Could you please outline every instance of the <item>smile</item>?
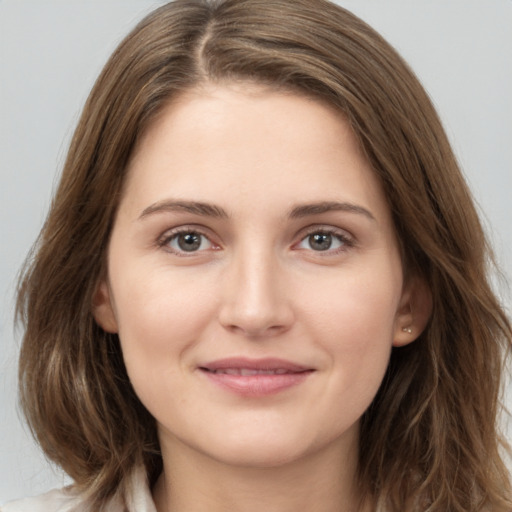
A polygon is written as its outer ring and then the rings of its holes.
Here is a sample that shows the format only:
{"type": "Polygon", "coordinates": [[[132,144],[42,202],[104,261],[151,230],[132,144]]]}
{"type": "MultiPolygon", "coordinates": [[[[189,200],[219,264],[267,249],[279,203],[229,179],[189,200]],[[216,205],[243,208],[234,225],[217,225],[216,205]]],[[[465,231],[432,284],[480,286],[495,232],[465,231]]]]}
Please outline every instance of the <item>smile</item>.
{"type": "Polygon", "coordinates": [[[298,385],[306,380],[315,370],[287,361],[276,359],[252,360],[241,358],[231,358],[208,363],[198,369],[207,377],[209,381],[227,391],[246,397],[261,397],[275,394],[298,385]]]}
{"type": "Polygon", "coordinates": [[[225,369],[211,370],[205,369],[205,371],[209,371],[215,374],[238,375],[244,376],[265,375],[280,375],[290,373],[294,373],[285,369],[265,370],[260,370],[245,368],[229,368],[225,369]]]}

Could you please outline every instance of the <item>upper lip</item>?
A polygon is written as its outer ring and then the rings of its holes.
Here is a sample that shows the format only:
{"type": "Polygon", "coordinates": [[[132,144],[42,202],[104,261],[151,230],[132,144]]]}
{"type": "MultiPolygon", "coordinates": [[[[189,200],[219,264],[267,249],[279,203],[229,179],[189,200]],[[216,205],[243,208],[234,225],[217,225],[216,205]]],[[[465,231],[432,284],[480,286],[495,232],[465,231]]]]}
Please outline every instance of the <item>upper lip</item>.
{"type": "Polygon", "coordinates": [[[277,358],[267,358],[255,359],[240,357],[235,357],[231,358],[226,358],[206,363],[199,366],[200,369],[211,371],[234,369],[263,370],[271,371],[282,370],[292,373],[296,373],[313,370],[313,368],[305,366],[289,361],[277,358]]]}

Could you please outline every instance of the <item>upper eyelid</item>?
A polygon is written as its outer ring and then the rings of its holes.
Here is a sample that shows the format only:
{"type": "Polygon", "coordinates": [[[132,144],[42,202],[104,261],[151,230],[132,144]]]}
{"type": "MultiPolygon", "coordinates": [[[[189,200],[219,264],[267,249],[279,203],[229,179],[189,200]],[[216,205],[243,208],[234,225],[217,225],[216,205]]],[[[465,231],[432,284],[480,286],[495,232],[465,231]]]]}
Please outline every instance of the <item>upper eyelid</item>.
{"type": "Polygon", "coordinates": [[[303,229],[304,230],[308,233],[323,232],[333,233],[337,232],[344,233],[348,233],[347,230],[340,228],[332,226],[324,225],[312,225],[314,226],[310,226],[303,229]]]}
{"type": "MultiPolygon", "coordinates": [[[[303,232],[309,233],[314,232],[327,232],[332,233],[336,232],[345,233],[350,236],[354,236],[346,229],[326,224],[312,224],[299,229],[296,236],[299,236],[303,232]]],[[[197,232],[208,237],[208,233],[212,233],[211,229],[201,225],[191,223],[193,224],[186,224],[177,226],[172,228],[168,228],[162,232],[162,236],[168,233],[172,234],[184,232],[197,232]]]]}
{"type": "Polygon", "coordinates": [[[191,225],[185,225],[174,228],[171,228],[166,230],[157,238],[156,243],[157,247],[162,247],[169,243],[175,236],[185,233],[196,233],[208,239],[212,245],[218,245],[218,243],[212,239],[214,238],[210,233],[210,231],[205,228],[199,226],[191,225]]]}
{"type": "Polygon", "coordinates": [[[355,236],[351,232],[346,229],[328,225],[314,225],[304,228],[299,232],[297,236],[302,236],[301,240],[306,236],[315,233],[325,233],[342,236],[351,240],[355,241],[355,236]]]}
{"type": "Polygon", "coordinates": [[[162,232],[162,233],[158,238],[160,239],[165,238],[169,238],[177,234],[186,233],[197,233],[210,238],[211,234],[211,230],[202,226],[193,224],[186,224],[188,225],[183,225],[172,228],[169,228],[162,232]]]}

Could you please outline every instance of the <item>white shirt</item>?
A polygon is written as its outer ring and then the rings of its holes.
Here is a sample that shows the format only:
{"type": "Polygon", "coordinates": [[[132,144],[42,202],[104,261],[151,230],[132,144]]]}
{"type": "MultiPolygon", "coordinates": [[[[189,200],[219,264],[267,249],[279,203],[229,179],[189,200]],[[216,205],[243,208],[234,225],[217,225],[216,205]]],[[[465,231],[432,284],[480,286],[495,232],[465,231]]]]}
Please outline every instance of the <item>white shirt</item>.
{"type": "MultiPolygon", "coordinates": [[[[68,487],[63,489],[51,491],[40,496],[27,498],[10,502],[0,507],[0,512],[90,512],[83,498],[78,494],[68,487]]],[[[144,468],[140,467],[135,469],[130,479],[130,483],[127,487],[129,490],[127,495],[123,496],[117,496],[111,500],[105,510],[109,512],[156,512],[156,508],[152,499],[144,468]]]]}

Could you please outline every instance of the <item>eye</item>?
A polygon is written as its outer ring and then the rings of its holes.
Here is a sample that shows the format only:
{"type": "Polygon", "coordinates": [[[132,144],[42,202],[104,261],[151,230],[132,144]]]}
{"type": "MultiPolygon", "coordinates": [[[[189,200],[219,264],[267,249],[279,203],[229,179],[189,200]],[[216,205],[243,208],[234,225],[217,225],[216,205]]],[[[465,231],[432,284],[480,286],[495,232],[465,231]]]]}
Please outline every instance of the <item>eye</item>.
{"type": "Polygon", "coordinates": [[[311,250],[317,252],[337,252],[346,248],[351,247],[354,245],[352,240],[346,235],[340,232],[319,229],[309,233],[306,237],[303,238],[297,246],[300,249],[311,250]]]}
{"type": "Polygon", "coordinates": [[[163,239],[160,243],[161,246],[169,248],[173,252],[178,254],[199,252],[211,249],[214,247],[213,243],[202,233],[192,230],[185,230],[171,233],[163,239]]]}

